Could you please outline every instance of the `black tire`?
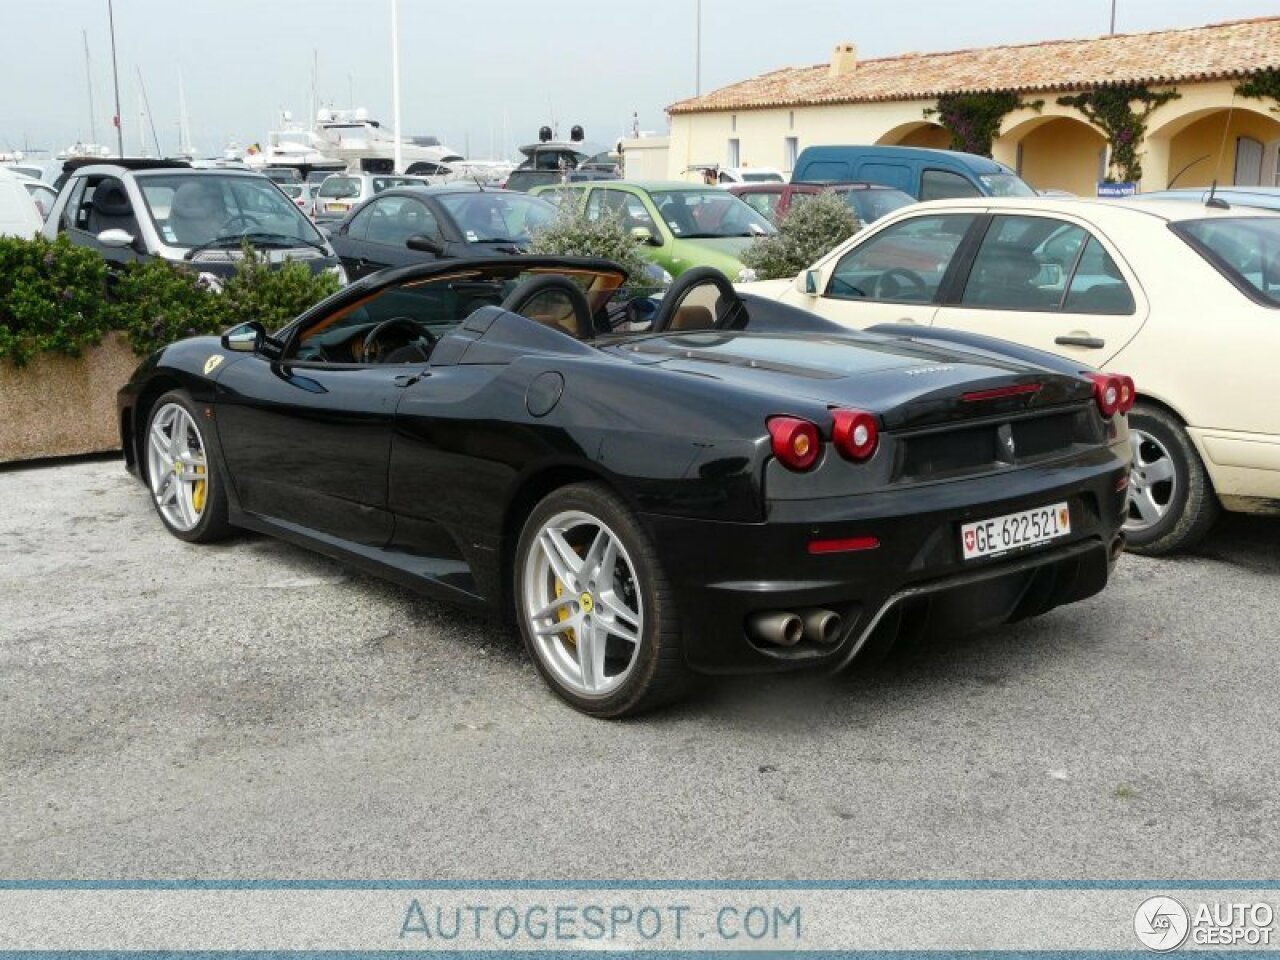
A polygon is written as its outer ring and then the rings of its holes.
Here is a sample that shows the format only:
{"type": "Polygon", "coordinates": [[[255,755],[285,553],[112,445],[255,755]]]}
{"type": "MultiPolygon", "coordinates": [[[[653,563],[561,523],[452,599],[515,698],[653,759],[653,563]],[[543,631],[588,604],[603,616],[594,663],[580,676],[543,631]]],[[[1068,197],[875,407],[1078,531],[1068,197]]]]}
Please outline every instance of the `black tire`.
{"type": "Polygon", "coordinates": [[[513,565],[515,614],[527,652],[542,678],[563,700],[584,713],[601,718],[618,718],[635,715],[678,699],[687,691],[692,677],[684,658],[681,628],[672,589],[651,542],[626,504],[606,487],[588,483],[577,483],[555,490],[536,505],[525,522],[517,546],[513,565]],[[604,523],[614,534],[629,558],[643,615],[639,643],[627,676],[615,690],[599,696],[585,696],[560,679],[538,650],[526,594],[526,574],[533,551],[540,551],[536,540],[547,521],[566,512],[579,512],[604,523]]]}
{"type": "Polygon", "coordinates": [[[1143,479],[1141,465],[1136,463],[1131,481],[1130,519],[1125,525],[1128,549],[1142,555],[1157,556],[1187,549],[1203,538],[1214,524],[1220,512],[1220,506],[1208,474],[1184,426],[1176,417],[1159,407],[1139,402],[1129,414],[1129,429],[1145,435],[1155,442],[1141,445],[1145,457],[1164,452],[1173,468],[1172,488],[1157,488],[1156,497],[1167,496],[1167,512],[1150,525],[1136,526],[1139,514],[1131,498],[1141,495],[1143,479]]]}
{"type": "Polygon", "coordinates": [[[216,450],[210,441],[202,406],[195,403],[185,390],[173,390],[157,399],[150,412],[145,433],[139,445],[141,462],[145,465],[146,479],[153,506],[166,529],[174,536],[187,542],[208,543],[224,539],[233,533],[234,529],[229,522],[224,472],[216,450]],[[193,526],[185,529],[170,520],[154,493],[155,485],[151,472],[151,459],[149,446],[154,425],[166,410],[176,405],[186,411],[198,440],[205,463],[202,497],[203,503],[197,520],[193,526]]]}

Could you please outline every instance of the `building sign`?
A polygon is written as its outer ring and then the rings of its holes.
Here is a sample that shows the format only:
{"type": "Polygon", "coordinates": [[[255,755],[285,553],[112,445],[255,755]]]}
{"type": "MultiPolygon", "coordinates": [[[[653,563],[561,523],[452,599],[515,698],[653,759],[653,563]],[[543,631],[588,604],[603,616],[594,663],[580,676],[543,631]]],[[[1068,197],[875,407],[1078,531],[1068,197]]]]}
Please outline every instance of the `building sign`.
{"type": "Polygon", "coordinates": [[[1097,182],[1097,197],[1102,198],[1121,198],[1135,196],[1138,191],[1136,182],[1097,182]]]}

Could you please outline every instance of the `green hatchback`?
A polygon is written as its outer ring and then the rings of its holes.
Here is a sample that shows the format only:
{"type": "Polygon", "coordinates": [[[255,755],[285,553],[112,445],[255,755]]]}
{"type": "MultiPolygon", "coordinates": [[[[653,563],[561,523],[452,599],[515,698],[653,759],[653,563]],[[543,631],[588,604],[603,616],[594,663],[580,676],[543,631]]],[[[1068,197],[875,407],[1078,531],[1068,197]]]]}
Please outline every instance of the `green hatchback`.
{"type": "Polygon", "coordinates": [[[537,187],[530,192],[558,204],[575,203],[589,220],[618,219],[643,243],[645,256],[674,277],[693,267],[708,266],[720,270],[732,283],[756,279],[754,273],[744,267],[739,257],[757,237],[775,234],[777,229],[752,207],[725,190],[679,182],[599,181],[537,187]]]}

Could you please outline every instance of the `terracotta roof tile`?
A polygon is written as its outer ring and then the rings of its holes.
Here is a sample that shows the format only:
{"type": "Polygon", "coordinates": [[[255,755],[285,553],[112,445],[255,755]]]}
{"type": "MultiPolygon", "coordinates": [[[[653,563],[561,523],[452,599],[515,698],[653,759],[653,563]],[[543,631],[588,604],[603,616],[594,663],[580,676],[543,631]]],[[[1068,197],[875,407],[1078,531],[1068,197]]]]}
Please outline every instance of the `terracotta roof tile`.
{"type": "Polygon", "coordinates": [[[1153,84],[1215,80],[1280,67],[1280,16],[1237,21],[1194,28],[1076,40],[1068,40],[860,60],[853,72],[830,78],[827,63],[808,67],[784,68],[670,105],[668,112],[674,114],[724,110],[898,100],[933,99],[944,93],[1010,91],[1060,91],[1126,83],[1153,84]]]}

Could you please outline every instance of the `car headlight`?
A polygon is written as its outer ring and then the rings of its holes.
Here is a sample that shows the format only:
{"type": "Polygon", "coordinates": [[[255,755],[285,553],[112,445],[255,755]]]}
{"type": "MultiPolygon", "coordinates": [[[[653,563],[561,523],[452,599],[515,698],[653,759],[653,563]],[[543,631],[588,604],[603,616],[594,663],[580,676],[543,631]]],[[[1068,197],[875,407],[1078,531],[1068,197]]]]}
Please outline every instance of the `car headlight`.
{"type": "Polygon", "coordinates": [[[337,264],[326,269],[326,272],[335,276],[338,280],[340,284],[344,286],[348,284],[349,280],[348,276],[344,268],[341,264],[337,264]]]}
{"type": "Polygon", "coordinates": [[[735,280],[736,283],[747,283],[754,282],[758,280],[757,272],[753,268],[743,267],[738,273],[735,280]]]}

